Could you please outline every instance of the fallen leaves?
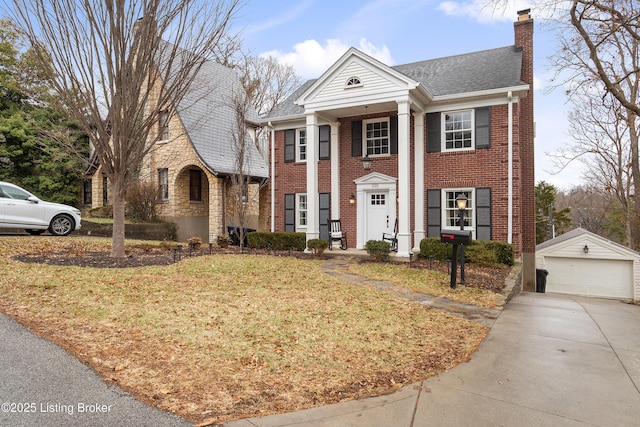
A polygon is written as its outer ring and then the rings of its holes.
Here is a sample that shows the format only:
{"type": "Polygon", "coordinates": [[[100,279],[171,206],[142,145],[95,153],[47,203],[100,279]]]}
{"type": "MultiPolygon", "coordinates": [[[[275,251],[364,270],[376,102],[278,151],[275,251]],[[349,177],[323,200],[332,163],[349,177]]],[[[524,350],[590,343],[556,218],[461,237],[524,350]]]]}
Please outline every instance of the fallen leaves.
{"type": "Polygon", "coordinates": [[[50,238],[0,238],[0,275],[7,279],[0,282],[0,309],[79,357],[103,376],[148,403],[196,422],[206,420],[221,421],[288,411],[384,393],[439,373],[467,360],[486,334],[486,326],[329,277],[320,271],[321,261],[296,259],[292,257],[219,255],[193,257],[176,264],[122,269],[66,267],[16,262],[11,256],[21,254],[69,253],[104,251],[108,242],[50,238]]]}

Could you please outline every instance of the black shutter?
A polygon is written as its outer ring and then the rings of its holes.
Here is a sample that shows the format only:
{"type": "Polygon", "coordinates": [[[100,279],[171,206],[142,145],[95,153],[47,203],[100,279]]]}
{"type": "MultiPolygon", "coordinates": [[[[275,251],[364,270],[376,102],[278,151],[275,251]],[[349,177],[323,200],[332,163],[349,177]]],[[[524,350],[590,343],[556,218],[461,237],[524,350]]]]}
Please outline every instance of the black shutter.
{"type": "Polygon", "coordinates": [[[484,107],[482,108],[477,108],[475,111],[475,148],[489,148],[490,146],[491,133],[490,130],[490,107],[484,107]]]}
{"type": "Polygon", "coordinates": [[[431,189],[427,191],[427,237],[440,237],[441,227],[441,189],[431,189]]]}
{"type": "Polygon", "coordinates": [[[324,125],[319,127],[319,160],[326,160],[330,159],[330,143],[331,129],[330,125],[324,125]]]}
{"type": "Polygon", "coordinates": [[[362,157],[362,147],[363,143],[362,136],[362,121],[352,121],[351,138],[352,136],[352,157],[362,157]]]}
{"type": "Polygon", "coordinates": [[[427,133],[427,137],[426,152],[441,152],[441,113],[432,113],[426,114],[427,133]]]}
{"type": "Polygon", "coordinates": [[[286,232],[295,232],[295,194],[285,194],[285,219],[284,223],[286,232]]]}
{"type": "Polygon", "coordinates": [[[390,154],[398,154],[398,116],[391,116],[390,119],[390,154]]]}
{"type": "Polygon", "coordinates": [[[491,213],[491,188],[477,188],[475,193],[476,201],[476,240],[492,240],[491,213]]]}
{"type": "Polygon", "coordinates": [[[319,239],[329,240],[329,234],[328,221],[330,217],[330,193],[319,193],[319,239]]]}
{"type": "Polygon", "coordinates": [[[284,162],[295,162],[295,136],[296,132],[295,129],[289,129],[285,130],[284,153],[284,162]]]}

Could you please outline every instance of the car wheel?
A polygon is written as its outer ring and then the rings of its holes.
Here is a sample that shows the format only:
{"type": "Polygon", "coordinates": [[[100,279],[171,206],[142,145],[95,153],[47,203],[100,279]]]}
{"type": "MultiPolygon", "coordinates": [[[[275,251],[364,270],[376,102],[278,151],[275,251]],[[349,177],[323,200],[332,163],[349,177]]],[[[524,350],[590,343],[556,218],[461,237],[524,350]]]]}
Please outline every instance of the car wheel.
{"type": "Polygon", "coordinates": [[[27,229],[25,230],[28,234],[36,236],[42,234],[47,230],[38,229],[27,229]]]}
{"type": "Polygon", "coordinates": [[[54,217],[51,222],[49,229],[50,233],[56,236],[66,236],[74,230],[75,226],[73,219],[69,215],[61,214],[54,217]]]}

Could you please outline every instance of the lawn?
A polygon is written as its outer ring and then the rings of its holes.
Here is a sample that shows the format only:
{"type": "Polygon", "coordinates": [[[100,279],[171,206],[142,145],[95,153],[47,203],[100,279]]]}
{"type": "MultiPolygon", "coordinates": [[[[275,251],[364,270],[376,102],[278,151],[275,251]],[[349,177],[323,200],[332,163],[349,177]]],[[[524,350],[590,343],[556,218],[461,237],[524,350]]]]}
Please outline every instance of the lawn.
{"type": "MultiPolygon", "coordinates": [[[[436,374],[467,360],[487,333],[486,326],[383,293],[334,279],[320,271],[321,261],[262,255],[211,255],[188,258],[172,265],[129,268],[91,268],[16,262],[11,256],[62,251],[79,257],[88,252],[109,250],[110,241],[84,238],[22,237],[1,237],[0,248],[0,310],[68,350],[97,371],[106,381],[115,383],[143,401],[196,422],[207,420],[214,422],[290,411],[383,393],[436,374]]],[[[438,278],[444,288],[448,283],[438,278]]]]}

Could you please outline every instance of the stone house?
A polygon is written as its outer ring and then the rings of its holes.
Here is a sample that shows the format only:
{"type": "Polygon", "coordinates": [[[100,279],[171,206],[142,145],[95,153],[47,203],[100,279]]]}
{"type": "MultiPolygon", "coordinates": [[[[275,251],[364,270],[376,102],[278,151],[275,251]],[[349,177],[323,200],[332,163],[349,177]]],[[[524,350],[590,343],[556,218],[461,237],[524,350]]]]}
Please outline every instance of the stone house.
{"type": "Polygon", "coordinates": [[[262,121],[272,129],[272,199],[271,228],[276,231],[304,231],[308,239],[329,237],[327,219],[340,219],[350,247],[362,249],[368,240],[381,240],[383,233],[392,233],[397,220],[398,257],[408,257],[419,250],[420,241],[426,237],[439,237],[441,230],[459,228],[455,199],[460,193],[469,198],[464,227],[472,231],[474,239],[507,241],[512,244],[516,254],[523,262],[523,284],[525,290],[535,289],[534,121],[533,111],[533,21],[527,10],[519,12],[514,27],[515,44],[493,49],[389,67],[352,47],[317,79],[308,81],[262,121]]]}
{"type": "MultiPolygon", "coordinates": [[[[227,235],[227,227],[239,225],[237,205],[242,202],[245,212],[245,228],[262,229],[266,226],[260,223],[261,208],[263,217],[269,216],[264,210],[268,208],[268,164],[257,146],[256,131],[259,127],[257,113],[251,105],[247,108],[244,119],[247,132],[243,147],[244,156],[238,154],[242,144],[234,142],[238,139],[237,110],[235,100],[244,90],[234,70],[209,60],[202,67],[184,97],[176,104],[171,105],[161,112],[158,123],[148,136],[149,143],[154,145],[141,166],[138,178],[152,183],[157,190],[156,212],[159,218],[177,224],[178,241],[184,241],[194,236],[200,237],[203,242],[215,242],[218,235],[227,235]],[[234,190],[232,178],[240,169],[239,157],[243,157],[243,172],[248,178],[248,185],[241,192],[242,201],[238,200],[240,193],[234,190]]],[[[85,185],[85,198],[90,197],[92,208],[110,204],[109,183],[98,167],[93,173],[90,184],[85,185]]]]}

